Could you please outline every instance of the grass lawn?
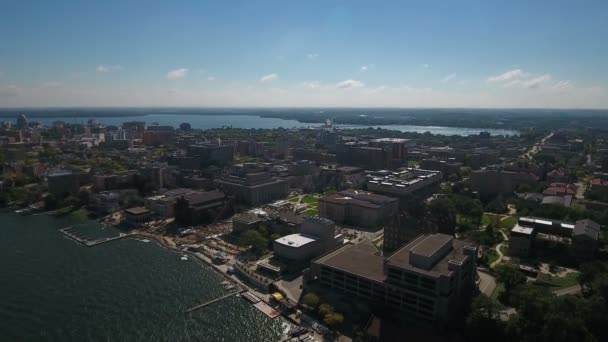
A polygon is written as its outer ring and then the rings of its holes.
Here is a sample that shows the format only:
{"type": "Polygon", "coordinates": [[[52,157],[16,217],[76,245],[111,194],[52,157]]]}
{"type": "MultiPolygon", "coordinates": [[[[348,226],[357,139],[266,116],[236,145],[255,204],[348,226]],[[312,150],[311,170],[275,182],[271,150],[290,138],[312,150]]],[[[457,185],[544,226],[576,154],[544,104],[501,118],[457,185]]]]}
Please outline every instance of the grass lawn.
{"type": "Polygon", "coordinates": [[[503,292],[504,292],[504,285],[501,283],[497,283],[497,285],[495,289],[492,293],[490,297],[491,298],[495,300],[498,300],[499,295],[503,292]]]}
{"type": "Polygon", "coordinates": [[[484,251],[484,255],[487,259],[487,264],[490,265],[497,260],[499,256],[495,249],[486,249],[488,250],[484,251]]]}
{"type": "Polygon", "coordinates": [[[491,223],[492,223],[495,225],[499,224],[500,218],[500,216],[495,214],[488,213],[484,213],[482,216],[482,225],[485,226],[491,223]]]}
{"type": "Polygon", "coordinates": [[[299,197],[300,196],[292,196],[294,197],[290,197],[289,196],[288,201],[293,202],[294,202],[294,203],[298,201],[299,197]]]}
{"type": "Polygon", "coordinates": [[[318,205],[319,199],[315,197],[306,195],[302,198],[302,202],[307,204],[318,205]]]}
{"type": "Polygon", "coordinates": [[[546,274],[541,274],[538,276],[538,280],[549,284],[556,287],[568,287],[573,286],[578,284],[578,280],[579,274],[578,272],[572,272],[567,274],[563,277],[559,277],[553,276],[546,274]]]}
{"type": "Polygon", "coordinates": [[[311,208],[304,211],[303,214],[309,216],[314,216],[319,214],[317,213],[319,213],[317,208],[311,208]]]}
{"type": "Polygon", "coordinates": [[[517,222],[518,218],[513,216],[509,216],[507,217],[501,221],[500,221],[499,225],[501,229],[510,230],[514,227],[517,222]]]}

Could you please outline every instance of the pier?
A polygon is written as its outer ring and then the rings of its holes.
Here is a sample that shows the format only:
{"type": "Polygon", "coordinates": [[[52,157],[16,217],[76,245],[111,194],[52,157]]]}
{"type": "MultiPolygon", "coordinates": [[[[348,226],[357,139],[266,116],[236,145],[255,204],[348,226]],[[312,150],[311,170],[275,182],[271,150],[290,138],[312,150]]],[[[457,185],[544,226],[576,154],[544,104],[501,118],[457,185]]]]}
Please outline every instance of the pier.
{"type": "Polygon", "coordinates": [[[121,233],[117,236],[104,238],[92,239],[78,232],[77,230],[70,226],[70,227],[63,228],[58,230],[66,236],[88,247],[91,247],[95,246],[112,241],[124,238],[133,235],[132,233],[125,234],[121,233]]]}
{"type": "Polygon", "coordinates": [[[242,293],[246,291],[245,289],[240,289],[239,291],[233,292],[230,293],[220,297],[206,302],[199,305],[193,307],[187,310],[186,309],[186,313],[189,313],[202,308],[230,297],[242,293]]]}

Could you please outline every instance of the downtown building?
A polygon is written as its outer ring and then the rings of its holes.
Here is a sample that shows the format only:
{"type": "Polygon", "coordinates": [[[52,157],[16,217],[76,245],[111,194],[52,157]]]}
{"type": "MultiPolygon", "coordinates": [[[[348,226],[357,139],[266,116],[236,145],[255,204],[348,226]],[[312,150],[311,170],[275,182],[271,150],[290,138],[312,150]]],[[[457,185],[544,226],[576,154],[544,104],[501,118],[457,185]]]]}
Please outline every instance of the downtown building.
{"type": "Polygon", "coordinates": [[[323,196],[319,201],[319,216],[330,219],[339,224],[344,224],[358,226],[373,229],[377,229],[391,222],[396,219],[399,209],[399,199],[375,194],[369,192],[351,189],[323,196]]]}
{"type": "Polygon", "coordinates": [[[255,163],[237,164],[228,173],[216,181],[216,185],[225,193],[230,196],[235,196],[237,201],[252,206],[256,206],[266,204],[278,199],[286,198],[289,193],[289,180],[278,177],[275,177],[265,170],[263,166],[255,163]]]}
{"type": "Polygon", "coordinates": [[[389,255],[383,256],[370,240],[365,240],[356,244],[347,244],[312,261],[308,279],[309,285],[316,284],[323,290],[340,295],[349,301],[356,301],[371,306],[382,305],[396,319],[423,325],[443,327],[456,317],[461,315],[475,287],[475,275],[477,248],[469,243],[458,240],[451,236],[443,234],[422,235],[389,255]]]}

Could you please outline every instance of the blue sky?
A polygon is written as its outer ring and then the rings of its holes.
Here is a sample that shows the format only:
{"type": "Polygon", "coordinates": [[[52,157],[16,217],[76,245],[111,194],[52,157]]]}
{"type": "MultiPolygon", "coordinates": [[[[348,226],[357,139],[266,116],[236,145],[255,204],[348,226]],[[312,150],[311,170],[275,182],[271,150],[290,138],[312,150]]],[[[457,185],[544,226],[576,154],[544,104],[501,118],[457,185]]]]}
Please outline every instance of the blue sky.
{"type": "Polygon", "coordinates": [[[511,107],[608,108],[608,1],[447,1],[116,1],[23,1],[3,1],[0,13],[0,106],[380,106],[403,107],[511,107]]]}

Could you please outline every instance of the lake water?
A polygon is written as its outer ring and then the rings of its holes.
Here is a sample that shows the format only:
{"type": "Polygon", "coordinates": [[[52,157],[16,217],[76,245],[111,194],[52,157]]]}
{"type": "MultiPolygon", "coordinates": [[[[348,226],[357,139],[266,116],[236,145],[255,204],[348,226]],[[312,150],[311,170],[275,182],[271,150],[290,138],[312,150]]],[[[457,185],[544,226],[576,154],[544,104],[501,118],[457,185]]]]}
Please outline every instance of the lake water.
{"type": "MultiPolygon", "coordinates": [[[[0,341],[265,341],[279,341],[283,322],[281,318],[270,320],[242,298],[232,297],[189,314],[183,313],[187,308],[222,295],[221,276],[210,269],[192,260],[183,261],[180,254],[163,248],[153,242],[146,243],[135,239],[124,239],[90,248],[81,245],[63,236],[57,229],[73,224],[66,219],[57,219],[43,215],[22,217],[14,214],[0,213],[0,240],[0,341]]],[[[84,227],[99,236],[116,233],[88,225],[84,227]]]]}
{"type": "MultiPolygon", "coordinates": [[[[182,123],[186,122],[191,124],[192,128],[201,129],[208,129],[229,126],[236,128],[272,129],[281,127],[284,128],[297,128],[318,127],[322,124],[301,123],[295,120],[286,120],[278,118],[269,118],[250,115],[195,115],[173,114],[149,114],[140,116],[102,117],[95,118],[96,121],[107,125],[113,125],[120,126],[123,122],[132,121],[144,121],[148,124],[155,123],[177,127],[182,123]]],[[[395,125],[382,125],[380,126],[370,126],[374,128],[380,127],[384,129],[397,130],[404,132],[413,132],[424,133],[428,131],[433,134],[452,135],[463,135],[478,134],[483,131],[486,131],[493,135],[513,135],[518,133],[512,130],[470,128],[431,126],[395,125]]],[[[40,122],[46,125],[50,125],[55,121],[64,121],[70,123],[86,123],[88,119],[83,118],[65,117],[49,117],[45,118],[37,117],[30,120],[40,122]]],[[[348,129],[349,128],[364,128],[368,126],[350,125],[336,125],[336,127],[348,129]]]]}

